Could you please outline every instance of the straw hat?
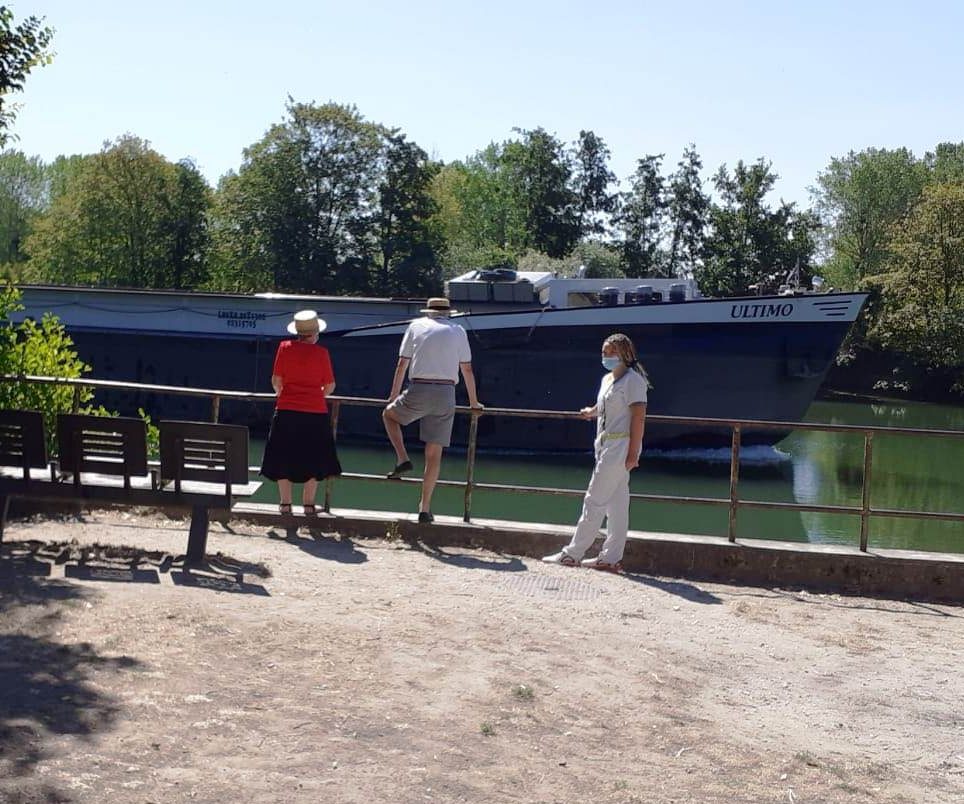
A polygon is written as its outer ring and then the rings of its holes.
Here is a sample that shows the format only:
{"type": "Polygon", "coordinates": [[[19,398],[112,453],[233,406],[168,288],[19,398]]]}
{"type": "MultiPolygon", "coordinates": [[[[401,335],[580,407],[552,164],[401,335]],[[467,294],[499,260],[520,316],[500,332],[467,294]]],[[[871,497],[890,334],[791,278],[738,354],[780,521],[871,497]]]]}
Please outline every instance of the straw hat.
{"type": "Polygon", "coordinates": [[[448,314],[458,312],[451,308],[449,299],[445,297],[433,297],[428,299],[426,307],[421,310],[422,313],[431,313],[448,314]]]}
{"type": "Polygon", "coordinates": [[[326,322],[318,317],[317,313],[313,310],[303,310],[295,313],[293,319],[287,326],[287,331],[293,335],[297,335],[311,333],[320,333],[326,329],[326,322]]]}

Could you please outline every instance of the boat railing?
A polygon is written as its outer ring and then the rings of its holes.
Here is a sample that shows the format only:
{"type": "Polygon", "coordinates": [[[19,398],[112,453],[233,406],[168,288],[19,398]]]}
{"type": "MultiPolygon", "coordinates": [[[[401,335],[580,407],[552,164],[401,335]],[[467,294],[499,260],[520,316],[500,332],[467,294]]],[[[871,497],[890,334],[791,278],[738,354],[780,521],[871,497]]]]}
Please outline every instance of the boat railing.
{"type": "MultiPolygon", "coordinates": [[[[920,428],[911,428],[737,419],[696,418],[647,414],[647,423],[694,426],[730,430],[729,492],[727,497],[701,497],[661,494],[631,493],[631,501],[728,507],[727,539],[735,543],[737,539],[737,517],[740,509],[758,509],[854,515],[860,517],[859,550],[867,553],[871,518],[875,517],[964,522],[964,513],[874,507],[871,502],[874,438],[881,435],[932,438],[964,438],[964,431],[920,428]],[[812,431],[864,436],[860,505],[836,505],[744,499],[740,495],[740,465],[742,436],[747,430],[812,431]]],[[[459,406],[455,413],[470,416],[464,481],[438,479],[437,485],[462,488],[464,492],[463,520],[471,522],[472,497],[475,490],[582,497],[584,490],[477,482],[474,478],[478,443],[478,423],[480,416],[582,420],[577,412],[486,407],[483,411],[459,406]]],[[[73,387],[73,410],[79,409],[84,389],[137,391],[141,393],[204,397],[211,399],[211,422],[219,421],[222,402],[226,400],[271,403],[275,401],[275,394],[185,387],[80,378],[64,378],[36,375],[0,375],[0,381],[8,383],[47,384],[73,387]]],[[[340,409],[345,406],[384,407],[388,400],[334,395],[329,398],[332,427],[336,438],[340,409]]],[[[421,482],[416,478],[387,479],[384,475],[345,472],[342,476],[347,479],[382,482],[421,482]]],[[[330,513],[334,482],[330,477],[325,485],[324,510],[330,513]]]]}

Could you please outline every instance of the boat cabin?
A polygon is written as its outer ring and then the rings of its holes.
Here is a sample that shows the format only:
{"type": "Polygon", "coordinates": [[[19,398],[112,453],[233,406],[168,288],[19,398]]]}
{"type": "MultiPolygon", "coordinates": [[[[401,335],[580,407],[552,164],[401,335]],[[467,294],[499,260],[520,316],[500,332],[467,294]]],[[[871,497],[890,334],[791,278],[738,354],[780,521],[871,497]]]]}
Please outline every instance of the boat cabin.
{"type": "Polygon", "coordinates": [[[490,304],[566,308],[594,306],[642,305],[683,302],[701,297],[693,279],[663,278],[561,278],[552,272],[532,272],[497,269],[493,270],[474,270],[453,278],[446,283],[446,294],[453,303],[467,303],[471,306],[490,304]]]}

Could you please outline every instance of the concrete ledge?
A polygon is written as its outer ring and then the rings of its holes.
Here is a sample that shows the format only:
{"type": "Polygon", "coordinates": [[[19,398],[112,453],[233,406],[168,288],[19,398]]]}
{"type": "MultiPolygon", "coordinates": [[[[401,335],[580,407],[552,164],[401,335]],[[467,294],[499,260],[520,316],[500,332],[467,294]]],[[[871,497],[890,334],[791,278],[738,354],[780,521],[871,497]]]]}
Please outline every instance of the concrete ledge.
{"type": "MultiPolygon", "coordinates": [[[[721,537],[633,531],[630,535],[623,563],[627,572],[770,588],[775,587],[893,599],[964,603],[964,555],[884,549],[861,553],[856,547],[763,540],[739,540],[734,544],[721,537]]],[[[460,517],[437,515],[434,525],[418,525],[416,514],[335,508],[331,514],[281,516],[274,504],[238,503],[229,511],[211,511],[211,520],[241,520],[285,528],[305,528],[357,538],[398,538],[437,547],[456,546],[483,548],[507,554],[537,558],[558,550],[571,538],[574,527],[487,519],[464,523],[460,517]]],[[[31,511],[79,510],[81,505],[50,505],[30,505],[31,511]]],[[[209,545],[216,550],[217,532],[212,532],[209,545]]]]}
{"type": "MultiPolygon", "coordinates": [[[[964,603],[964,555],[897,550],[879,550],[862,553],[855,547],[765,540],[739,540],[732,544],[722,537],[633,531],[630,535],[623,563],[627,572],[764,587],[792,588],[881,598],[964,603]]],[[[572,536],[574,527],[484,519],[465,524],[459,517],[437,516],[433,525],[419,525],[415,514],[338,509],[310,520],[303,517],[279,517],[275,507],[242,503],[231,511],[232,518],[319,528],[358,538],[398,537],[438,547],[459,546],[482,548],[509,554],[537,558],[560,549],[572,536]]]]}

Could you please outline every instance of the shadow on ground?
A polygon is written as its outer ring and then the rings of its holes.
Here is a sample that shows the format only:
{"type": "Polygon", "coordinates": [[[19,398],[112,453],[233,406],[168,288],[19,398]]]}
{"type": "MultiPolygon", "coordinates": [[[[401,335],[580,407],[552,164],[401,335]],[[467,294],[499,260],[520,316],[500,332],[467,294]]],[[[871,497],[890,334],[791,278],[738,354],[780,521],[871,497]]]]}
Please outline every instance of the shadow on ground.
{"type": "Polygon", "coordinates": [[[6,544],[0,557],[0,800],[62,802],[71,800],[70,796],[32,777],[34,766],[48,755],[48,745],[62,735],[90,739],[97,733],[111,728],[119,712],[118,702],[91,681],[95,674],[128,672],[141,669],[142,664],[130,656],[110,657],[101,655],[89,643],[64,644],[53,637],[63,626],[64,608],[90,605],[97,595],[96,591],[63,581],[12,572],[9,565],[16,563],[6,544]]]}
{"type": "Polygon", "coordinates": [[[175,584],[196,586],[216,590],[265,596],[269,593],[262,585],[245,582],[244,575],[251,575],[261,578],[271,577],[270,569],[264,564],[240,560],[221,553],[205,556],[203,561],[188,565],[185,556],[121,545],[82,545],[72,542],[48,542],[31,540],[5,543],[0,554],[0,583],[26,577],[50,577],[53,565],[64,565],[64,577],[74,580],[90,581],[159,584],[161,574],[168,573],[175,584]]]}
{"type": "Polygon", "coordinates": [[[639,574],[626,573],[622,576],[627,580],[678,596],[688,601],[703,604],[723,604],[721,598],[694,585],[683,581],[670,581],[639,574]]]}
{"type": "Polygon", "coordinates": [[[267,537],[284,541],[317,558],[349,564],[360,564],[367,561],[367,555],[358,549],[350,539],[344,537],[334,538],[337,534],[324,532],[319,528],[311,528],[307,537],[300,534],[297,526],[286,528],[283,533],[273,528],[267,532],[267,537]]]}
{"type": "Polygon", "coordinates": [[[499,554],[494,558],[482,558],[476,555],[446,552],[438,547],[421,542],[408,542],[410,546],[427,556],[448,565],[468,569],[478,569],[502,572],[520,572],[526,570],[526,564],[518,557],[499,554]]]}

